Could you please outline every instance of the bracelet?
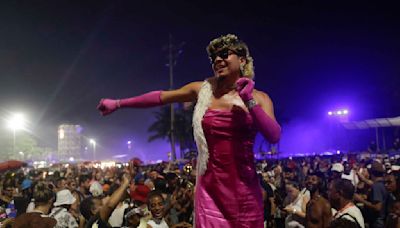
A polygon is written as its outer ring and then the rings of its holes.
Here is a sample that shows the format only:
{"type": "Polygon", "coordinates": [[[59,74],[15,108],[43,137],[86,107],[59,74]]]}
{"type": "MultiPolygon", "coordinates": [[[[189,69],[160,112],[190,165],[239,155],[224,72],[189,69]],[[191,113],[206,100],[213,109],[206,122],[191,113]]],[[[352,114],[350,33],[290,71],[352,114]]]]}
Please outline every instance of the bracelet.
{"type": "Polygon", "coordinates": [[[253,108],[253,107],[257,105],[257,103],[255,99],[251,99],[245,102],[246,107],[249,109],[249,110],[253,108]]]}
{"type": "Polygon", "coordinates": [[[117,107],[120,108],[120,99],[119,99],[117,100],[116,101],[117,107]]]}

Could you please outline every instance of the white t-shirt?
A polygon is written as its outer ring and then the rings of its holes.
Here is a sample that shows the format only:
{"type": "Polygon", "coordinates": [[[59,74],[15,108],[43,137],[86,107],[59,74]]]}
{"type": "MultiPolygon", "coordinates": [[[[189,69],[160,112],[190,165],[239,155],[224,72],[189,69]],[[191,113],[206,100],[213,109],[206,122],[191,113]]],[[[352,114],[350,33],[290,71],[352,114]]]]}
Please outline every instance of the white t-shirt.
{"type": "Polygon", "coordinates": [[[57,224],[56,224],[55,228],[78,228],[79,226],[77,222],[71,213],[68,212],[67,209],[59,207],[54,207],[52,210],[52,211],[49,216],[57,220],[57,224]]]}
{"type": "MultiPolygon", "coordinates": [[[[303,211],[303,203],[307,203],[303,200],[308,199],[310,199],[310,192],[304,188],[299,194],[295,201],[293,202],[288,205],[290,208],[290,206],[298,211],[304,212],[305,214],[305,211],[303,211]]],[[[299,217],[294,217],[293,214],[289,214],[285,219],[285,228],[303,228],[304,226],[298,221],[295,219],[299,217]]]]}
{"type": "Polygon", "coordinates": [[[32,212],[34,210],[35,206],[34,200],[32,200],[28,205],[27,209],[26,210],[27,213],[32,212]]]}
{"type": "Polygon", "coordinates": [[[168,224],[166,223],[164,219],[162,219],[160,224],[156,224],[153,220],[150,220],[146,223],[149,225],[153,228],[169,228],[168,224]]]}
{"type": "Polygon", "coordinates": [[[123,203],[123,204],[116,208],[115,208],[110,217],[108,223],[113,227],[121,227],[123,223],[124,213],[125,209],[129,207],[130,206],[126,203],[123,203]]]}
{"type": "Polygon", "coordinates": [[[355,220],[353,219],[356,219],[361,228],[365,228],[365,226],[364,219],[360,210],[357,206],[353,205],[340,212],[337,212],[336,210],[332,208],[333,218],[334,219],[341,217],[349,220],[355,222],[355,220]],[[350,215],[344,215],[344,214],[348,214],[350,215]],[[348,216],[351,215],[352,217],[348,216]],[[353,216],[354,218],[352,218],[353,216]]]}

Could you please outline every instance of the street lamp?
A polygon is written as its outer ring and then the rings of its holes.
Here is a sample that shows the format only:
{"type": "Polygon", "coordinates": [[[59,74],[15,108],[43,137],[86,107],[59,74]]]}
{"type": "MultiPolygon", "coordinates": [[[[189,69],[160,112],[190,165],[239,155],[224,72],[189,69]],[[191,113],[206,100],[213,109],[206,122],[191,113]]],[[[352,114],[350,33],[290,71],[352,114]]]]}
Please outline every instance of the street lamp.
{"type": "Polygon", "coordinates": [[[23,155],[25,155],[24,152],[20,151],[19,154],[19,156],[20,154],[23,161],[25,156],[23,155]]]}
{"type": "Polygon", "coordinates": [[[23,115],[19,113],[15,113],[17,114],[13,114],[13,116],[7,121],[7,125],[13,132],[13,152],[15,155],[16,143],[16,131],[22,129],[24,129],[26,124],[26,121],[23,115]]]}
{"type": "Polygon", "coordinates": [[[337,110],[330,111],[327,113],[329,116],[333,116],[341,118],[343,117],[347,117],[349,114],[349,110],[347,109],[339,109],[337,110]]]}
{"type": "Polygon", "coordinates": [[[97,160],[95,159],[96,147],[96,141],[94,139],[90,139],[89,141],[90,143],[93,147],[93,160],[97,160]]]}

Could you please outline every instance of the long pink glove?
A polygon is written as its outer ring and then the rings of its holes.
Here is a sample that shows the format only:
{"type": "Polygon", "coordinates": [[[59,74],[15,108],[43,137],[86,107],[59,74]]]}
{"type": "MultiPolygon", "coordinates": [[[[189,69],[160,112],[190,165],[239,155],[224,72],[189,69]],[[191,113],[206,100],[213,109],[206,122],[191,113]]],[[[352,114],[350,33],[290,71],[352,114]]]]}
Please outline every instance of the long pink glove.
{"type": "MultiPolygon", "coordinates": [[[[279,124],[274,120],[266,114],[259,104],[258,104],[248,109],[258,129],[263,135],[270,143],[276,143],[279,141],[281,133],[281,128],[279,124]]],[[[252,93],[254,86],[254,81],[248,78],[242,77],[236,83],[238,88],[236,88],[239,93],[239,95],[245,103],[249,102],[250,100],[254,99],[252,93]]]]}
{"type": "Polygon", "coordinates": [[[161,100],[161,91],[153,91],[142,95],[130,98],[122,99],[118,100],[108,99],[101,99],[99,104],[97,108],[101,113],[103,115],[107,115],[113,112],[119,108],[123,107],[144,108],[158,106],[163,104],[161,100]]]}

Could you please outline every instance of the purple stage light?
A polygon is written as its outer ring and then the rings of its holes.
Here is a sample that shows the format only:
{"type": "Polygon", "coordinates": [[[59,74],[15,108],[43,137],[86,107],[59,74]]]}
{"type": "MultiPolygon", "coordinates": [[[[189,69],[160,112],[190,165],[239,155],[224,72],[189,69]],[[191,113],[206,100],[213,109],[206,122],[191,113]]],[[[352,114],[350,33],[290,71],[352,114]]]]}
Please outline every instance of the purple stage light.
{"type": "Polygon", "coordinates": [[[343,114],[347,115],[348,114],[348,110],[346,109],[344,109],[343,112],[343,114]]]}
{"type": "Polygon", "coordinates": [[[340,110],[336,112],[337,114],[338,115],[342,115],[342,111],[340,110]]]}
{"type": "Polygon", "coordinates": [[[328,114],[329,116],[333,115],[332,111],[329,111],[328,114]]]}

